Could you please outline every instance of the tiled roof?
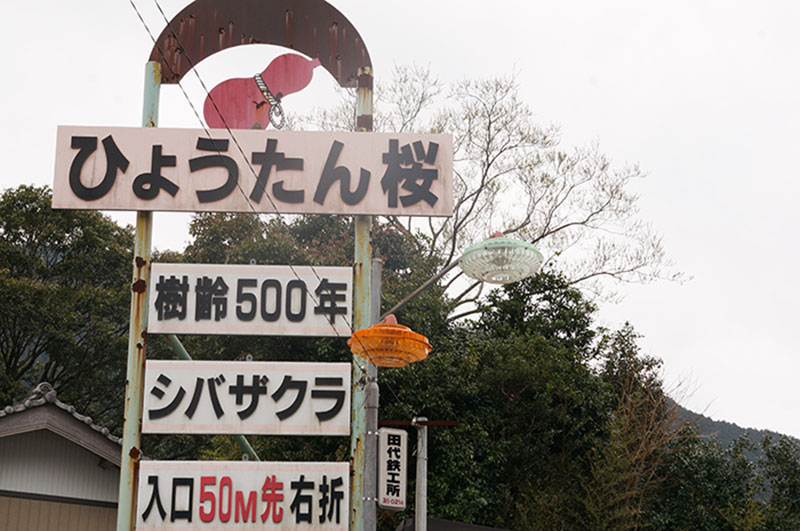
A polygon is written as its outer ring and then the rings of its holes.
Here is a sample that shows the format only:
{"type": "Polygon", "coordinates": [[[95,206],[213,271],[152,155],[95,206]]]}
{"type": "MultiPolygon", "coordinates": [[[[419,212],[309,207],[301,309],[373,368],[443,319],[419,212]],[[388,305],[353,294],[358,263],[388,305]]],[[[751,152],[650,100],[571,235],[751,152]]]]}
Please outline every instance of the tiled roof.
{"type": "Polygon", "coordinates": [[[0,419],[18,413],[49,403],[65,411],[70,414],[77,420],[85,424],[92,429],[100,433],[116,444],[121,444],[121,439],[111,434],[108,428],[93,423],[92,418],[78,413],[73,405],[66,404],[58,400],[56,392],[52,385],[46,382],[42,382],[33,389],[30,396],[20,404],[14,406],[9,405],[0,410],[0,419]]]}

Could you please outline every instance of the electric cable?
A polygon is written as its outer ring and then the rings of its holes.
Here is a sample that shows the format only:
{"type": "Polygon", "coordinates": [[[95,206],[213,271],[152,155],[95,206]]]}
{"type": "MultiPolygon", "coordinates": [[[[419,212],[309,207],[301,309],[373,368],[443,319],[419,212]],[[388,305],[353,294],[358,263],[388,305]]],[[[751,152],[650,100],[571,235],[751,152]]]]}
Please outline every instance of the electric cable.
{"type": "MultiPolygon", "coordinates": [[[[223,124],[227,133],[233,141],[253,177],[257,179],[257,174],[235,135],[228,125],[218,106],[200,75],[195,68],[195,64],[186,52],[177,35],[172,28],[158,0],[153,0],[162,17],[165,21],[170,32],[180,48],[184,51],[183,55],[189,63],[190,67],[223,124]]],[[[130,3],[172,76],[177,77],[176,73],[171,68],[161,48],[133,0],[129,0],[130,3]]],[[[208,138],[212,136],[182,84],[178,81],[177,83],[183,95],[208,138]]],[[[266,224],[237,179],[236,186],[242,195],[246,203],[257,218],[259,223],[265,231],[269,229],[266,224]]],[[[289,228],[284,219],[284,214],[279,210],[269,194],[265,194],[272,208],[283,226],[289,228]]],[[[367,357],[368,361],[373,362],[373,358],[358,336],[355,336],[367,357]]],[[[313,264],[308,266],[319,282],[323,281],[313,264]]],[[[330,321],[328,321],[336,337],[344,338],[330,321]]],[[[292,264],[287,264],[296,278],[302,280],[292,264]]],[[[397,401],[401,401],[398,396],[388,383],[385,384],[397,401]]],[[[315,304],[319,306],[319,302],[310,291],[305,291],[315,304]]],[[[342,316],[346,324],[354,331],[352,323],[346,316],[342,316]]],[[[366,369],[357,364],[362,373],[366,375],[366,369]]],[[[217,154],[222,155],[220,150],[216,148],[217,154]]]]}

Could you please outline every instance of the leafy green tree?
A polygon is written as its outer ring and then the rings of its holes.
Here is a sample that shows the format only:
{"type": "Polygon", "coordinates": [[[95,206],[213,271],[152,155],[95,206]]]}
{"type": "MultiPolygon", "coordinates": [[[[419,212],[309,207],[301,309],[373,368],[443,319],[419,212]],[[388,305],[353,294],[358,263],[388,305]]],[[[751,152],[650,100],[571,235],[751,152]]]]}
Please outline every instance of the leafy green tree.
{"type": "Polygon", "coordinates": [[[765,437],[762,442],[763,456],[760,461],[769,494],[769,502],[766,518],[766,528],[772,530],[789,530],[800,529],[800,444],[797,440],[782,436],[777,441],[773,441],[771,437],[765,437]]]}
{"type": "Polygon", "coordinates": [[[586,361],[596,356],[597,352],[593,345],[596,334],[591,325],[596,306],[585,298],[579,290],[570,288],[570,282],[562,275],[546,271],[521,281],[507,285],[488,294],[485,301],[479,304],[478,309],[481,315],[478,323],[479,329],[492,332],[500,336],[516,334],[538,335],[575,352],[578,360],[586,361]]]}
{"type": "MultiPolygon", "coordinates": [[[[427,335],[436,348],[428,360],[399,369],[381,370],[381,418],[407,421],[416,416],[460,422],[457,427],[429,429],[429,514],[461,521],[519,529],[573,529],[590,522],[586,501],[587,481],[612,480],[599,472],[604,467],[618,476],[628,473],[628,468],[614,468],[614,420],[624,420],[631,431],[643,425],[629,404],[615,395],[636,382],[636,388],[655,385],[651,361],[641,361],[633,333],[601,334],[591,327],[595,308],[566,278],[552,273],[543,273],[493,292],[477,307],[477,321],[454,325],[445,318],[453,306],[438,287],[402,310],[402,322],[427,335]],[[591,367],[598,362],[606,362],[602,371],[591,367]]],[[[285,223],[218,214],[198,215],[192,225],[195,241],[184,255],[190,261],[240,262],[315,264],[352,263],[352,228],[348,219],[302,216],[285,223]]],[[[248,353],[255,359],[349,360],[350,354],[340,339],[189,337],[184,341],[195,358],[241,359],[248,353]]],[[[383,307],[388,307],[435,271],[440,261],[425,255],[426,242],[392,224],[374,224],[373,244],[384,260],[383,307]]],[[[250,437],[263,459],[347,459],[348,443],[340,438],[250,437]]],[[[241,452],[227,437],[200,438],[163,440],[148,452],[153,455],[237,458],[241,452]]],[[[639,501],[643,459],[624,462],[636,465],[631,500],[639,501]]],[[[393,529],[401,515],[382,514],[382,529],[393,529]]],[[[620,455],[628,459],[629,444],[620,455]]]]}
{"type": "Polygon", "coordinates": [[[580,511],[580,488],[577,479],[587,465],[586,457],[602,437],[610,405],[605,385],[587,363],[594,357],[591,314],[595,309],[562,277],[544,273],[491,293],[476,322],[455,326],[445,335],[436,338],[435,350],[425,362],[381,372],[381,417],[387,419],[409,419],[415,416],[458,421],[458,427],[429,429],[428,514],[460,521],[516,529],[573,529],[574,514],[580,511]]]}
{"type": "MultiPolygon", "coordinates": [[[[434,516],[513,529],[633,529],[646,526],[669,529],[792,529],[796,522],[797,447],[783,441],[765,446],[764,478],[772,490],[769,508],[757,496],[761,482],[755,467],[743,457],[743,445],[729,452],[688,434],[675,440],[670,406],[660,382],[658,360],[640,354],[632,328],[611,332],[593,327],[595,307],[567,278],[550,270],[490,293],[474,308],[475,321],[454,322],[447,318],[462,300],[448,298],[443,285],[434,287],[402,310],[401,321],[429,337],[435,348],[428,360],[404,368],[381,371],[382,418],[406,420],[416,416],[460,422],[456,427],[430,428],[429,513],[434,516]]],[[[121,425],[132,237],[130,228],[123,229],[96,212],[51,211],[49,190],[22,187],[5,192],[0,203],[0,293],[9,304],[0,310],[1,390],[7,402],[24,396],[32,385],[45,379],[57,386],[60,396],[106,424],[121,425]]],[[[158,260],[209,263],[245,263],[347,265],[352,263],[352,223],[346,217],[296,216],[287,221],[234,214],[199,214],[192,221],[193,243],[183,252],[162,253],[158,260]]],[[[384,261],[383,308],[388,308],[438,270],[447,260],[431,250],[431,241],[394,221],[374,221],[373,246],[384,261]]],[[[345,361],[351,358],[344,338],[302,338],[189,336],[182,339],[194,359],[239,359],[345,361]]],[[[344,438],[250,437],[263,460],[347,460],[350,443],[344,438]]],[[[228,436],[148,436],[143,440],[146,455],[170,459],[239,459],[241,452],[228,436]]],[[[175,357],[164,338],[150,336],[148,357],[175,357]]],[[[392,529],[403,515],[383,513],[380,528],[392,529]]]]}
{"type": "Polygon", "coordinates": [[[599,376],[606,385],[612,410],[605,428],[605,436],[589,454],[589,471],[582,483],[584,491],[583,501],[582,527],[589,529],[625,530],[639,528],[646,502],[659,481],[657,472],[670,442],[678,437],[677,408],[664,392],[659,374],[660,361],[641,354],[636,341],[637,337],[630,324],[615,332],[603,334],[598,344],[600,367],[599,376]]]}
{"type": "Polygon", "coordinates": [[[708,531],[721,530],[764,529],[764,506],[758,496],[763,485],[755,465],[745,455],[745,451],[752,443],[743,438],[727,448],[723,448],[715,439],[699,437],[692,426],[686,426],[679,437],[672,441],[659,470],[660,475],[663,479],[651,499],[646,512],[646,521],[652,527],[658,529],[679,529],[708,531]]]}
{"type": "Polygon", "coordinates": [[[22,399],[38,382],[49,381],[54,387],[62,400],[89,414],[97,421],[113,427],[121,427],[121,410],[124,385],[133,236],[130,228],[122,228],[98,212],[50,209],[51,193],[49,189],[22,185],[15,189],[6,190],[0,199],[0,314],[0,404],[22,399]]]}

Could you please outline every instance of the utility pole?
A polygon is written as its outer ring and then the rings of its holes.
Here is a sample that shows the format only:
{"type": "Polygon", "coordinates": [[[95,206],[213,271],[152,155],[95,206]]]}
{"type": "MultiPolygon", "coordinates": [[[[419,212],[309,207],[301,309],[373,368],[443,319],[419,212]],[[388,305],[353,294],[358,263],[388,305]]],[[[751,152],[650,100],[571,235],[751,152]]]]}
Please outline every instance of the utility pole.
{"type": "MultiPolygon", "coordinates": [[[[365,446],[367,434],[366,419],[366,407],[367,367],[360,364],[370,365],[354,354],[352,361],[351,430],[351,508],[350,531],[364,531],[364,499],[366,495],[364,491],[364,476],[367,464],[365,457],[365,446]]],[[[372,262],[371,229],[373,216],[357,215],[354,220],[355,232],[353,300],[353,330],[359,330],[370,326],[372,318],[370,289],[372,262]]],[[[356,129],[363,132],[371,132],[373,123],[372,111],[373,107],[373,76],[371,67],[362,67],[358,69],[356,129]]]]}
{"type": "MultiPolygon", "coordinates": [[[[378,419],[379,415],[379,400],[378,367],[369,361],[367,367],[365,461],[366,467],[364,473],[364,531],[375,531],[377,522],[376,514],[377,506],[378,419]]],[[[371,302],[371,323],[374,324],[379,321],[381,292],[382,268],[382,260],[376,257],[372,259],[371,302]]]]}
{"type": "Polygon", "coordinates": [[[410,423],[417,428],[416,469],[415,510],[415,531],[427,531],[427,419],[426,417],[415,417],[410,423]]]}
{"type": "Polygon", "coordinates": [[[414,426],[417,430],[416,466],[415,511],[415,531],[426,531],[427,527],[427,459],[428,453],[427,426],[446,426],[453,427],[458,425],[458,421],[449,421],[429,420],[425,417],[416,417],[411,420],[385,420],[380,422],[380,426],[414,426]]]}

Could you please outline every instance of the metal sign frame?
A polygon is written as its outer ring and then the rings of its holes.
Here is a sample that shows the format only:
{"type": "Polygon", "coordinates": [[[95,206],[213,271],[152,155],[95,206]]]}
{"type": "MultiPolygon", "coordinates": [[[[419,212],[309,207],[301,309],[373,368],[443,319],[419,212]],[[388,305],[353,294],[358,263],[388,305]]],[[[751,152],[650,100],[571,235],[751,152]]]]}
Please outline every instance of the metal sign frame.
{"type": "MultiPolygon", "coordinates": [[[[144,361],[146,357],[147,297],[152,241],[152,212],[137,211],[136,231],[132,272],[132,289],[125,397],[125,420],[123,428],[117,531],[128,531],[134,528],[136,513],[135,495],[139,475],[144,361]]],[[[146,62],[142,120],[143,127],[156,127],[158,122],[159,97],[163,64],[168,78],[165,82],[176,82],[188,68],[170,79],[170,71],[183,66],[185,50],[177,41],[174,28],[182,32],[184,27],[202,41],[204,33],[194,32],[194,20],[221,19],[229,21],[227,28],[217,28],[221,34],[226,32],[231,35],[233,27],[248,20],[259,19],[258,27],[263,29],[261,17],[253,17],[252,11],[232,12],[234,2],[221,3],[217,0],[196,0],[169,23],[159,39],[165,38],[172,46],[154,45],[159,57],[146,62]],[[196,9],[189,17],[181,18],[188,10],[196,9]],[[166,49],[171,61],[162,54],[161,49],[166,49]]],[[[335,11],[334,16],[320,22],[315,18],[311,33],[316,44],[317,28],[327,28],[329,46],[327,57],[322,57],[322,64],[344,85],[353,84],[357,86],[356,131],[372,131],[373,73],[366,47],[356,31],[345,31],[353,26],[335,11]],[[361,50],[360,58],[342,73],[342,60],[349,61],[353,56],[350,46],[340,46],[338,35],[354,37],[355,49],[361,50]]],[[[363,488],[365,429],[364,386],[356,384],[365,373],[355,356],[352,361],[351,438],[350,529],[357,531],[364,530],[364,492],[363,488]]],[[[281,20],[281,14],[288,14],[286,32],[280,32],[280,26],[267,28],[254,39],[231,40],[224,46],[202,50],[191,58],[195,64],[225,47],[255,42],[280,45],[294,42],[293,21],[307,20],[311,15],[331,11],[331,6],[323,0],[304,0],[299,3],[291,2],[291,11],[279,2],[258,3],[266,8],[275,10],[275,16],[266,20],[281,20]]],[[[355,218],[355,242],[353,328],[359,329],[370,325],[370,291],[371,255],[370,232],[372,217],[358,214],[355,218]]],[[[320,56],[312,48],[305,46],[294,47],[310,56],[320,56]]]]}

